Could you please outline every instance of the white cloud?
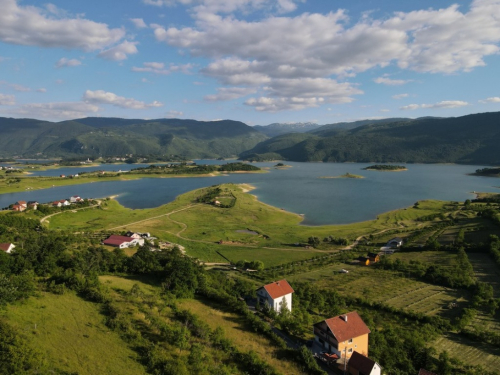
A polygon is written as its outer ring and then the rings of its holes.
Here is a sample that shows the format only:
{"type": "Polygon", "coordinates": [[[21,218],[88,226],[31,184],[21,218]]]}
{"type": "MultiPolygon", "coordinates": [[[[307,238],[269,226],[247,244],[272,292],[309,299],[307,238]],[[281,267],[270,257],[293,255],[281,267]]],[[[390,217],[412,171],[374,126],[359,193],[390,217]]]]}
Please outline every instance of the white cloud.
{"type": "MultiPolygon", "coordinates": [[[[326,14],[305,13],[295,17],[270,16],[250,21],[238,19],[236,11],[266,9],[270,3],[262,0],[146,0],[157,5],[171,5],[180,4],[191,6],[191,13],[195,20],[194,26],[181,28],[152,25],[156,39],[194,55],[211,59],[210,65],[201,70],[203,74],[217,79],[222,85],[258,87],[260,91],[267,87],[272,95],[247,101],[261,108],[282,108],[319,105],[321,97],[327,103],[330,98],[323,96],[323,85],[318,85],[316,93],[306,90],[306,95],[295,95],[301,82],[317,79],[327,80],[333,77],[344,79],[376,67],[396,65],[401,69],[432,73],[449,73],[465,71],[484,65],[484,57],[500,52],[500,0],[474,0],[470,8],[461,11],[456,4],[447,8],[395,13],[382,19],[374,19],[366,14],[357,21],[349,20],[344,11],[340,10],[326,14]],[[294,81],[295,90],[280,94],[277,89],[283,80],[294,81]],[[264,104],[270,102],[274,103],[270,107],[264,104]]],[[[328,96],[351,100],[356,88],[351,85],[351,94],[346,96],[345,87],[337,84],[328,96]]],[[[400,85],[410,81],[382,76],[376,79],[377,84],[400,85]]],[[[280,3],[283,9],[293,10],[298,2],[273,2],[275,9],[280,3]]]]}
{"type": "Polygon", "coordinates": [[[221,88],[217,88],[217,94],[213,95],[208,95],[203,98],[207,101],[225,101],[237,99],[254,93],[257,91],[255,88],[241,87],[223,87],[221,88]]]}
{"type": "Polygon", "coordinates": [[[47,89],[45,88],[38,88],[36,91],[40,93],[46,93],[47,91],[47,89]]]}
{"type": "Polygon", "coordinates": [[[14,115],[31,118],[53,120],[64,120],[84,117],[99,111],[99,106],[82,102],[55,102],[53,103],[36,103],[26,104],[9,112],[14,115]]]}
{"type": "Polygon", "coordinates": [[[380,112],[390,112],[390,110],[388,109],[380,109],[380,112]]]}
{"type": "Polygon", "coordinates": [[[167,75],[176,72],[180,72],[185,74],[189,74],[194,65],[190,63],[186,64],[177,65],[172,63],[167,67],[165,67],[165,64],[160,62],[145,62],[142,67],[133,67],[131,71],[138,72],[146,72],[163,75],[167,75]]]}
{"type": "Polygon", "coordinates": [[[132,54],[136,54],[138,51],[136,46],[139,42],[130,42],[125,40],[120,44],[109,49],[102,51],[97,56],[108,60],[119,61],[127,59],[127,55],[132,54]]]}
{"type": "Polygon", "coordinates": [[[146,4],[160,7],[165,6],[186,5],[193,6],[192,10],[197,14],[224,13],[233,13],[237,11],[245,12],[246,13],[257,10],[263,10],[270,11],[274,10],[279,13],[285,13],[294,11],[297,7],[297,2],[302,2],[305,0],[142,0],[146,4]]]}
{"type": "Polygon", "coordinates": [[[22,85],[16,84],[10,84],[10,88],[11,86],[15,91],[22,92],[27,92],[31,91],[31,88],[22,85]]]}
{"type": "Polygon", "coordinates": [[[479,100],[479,102],[484,103],[500,103],[500,97],[490,97],[488,98],[483,100],[479,100]]]}
{"type": "Polygon", "coordinates": [[[248,99],[245,103],[246,105],[254,107],[257,111],[268,112],[277,112],[287,110],[299,110],[312,107],[317,107],[322,104],[324,104],[324,98],[299,98],[301,97],[281,98],[259,97],[248,99]]]}
{"type": "Polygon", "coordinates": [[[161,107],[164,105],[160,102],[156,101],[148,104],[142,101],[139,101],[135,99],[122,97],[110,92],[107,92],[103,90],[98,90],[94,91],[88,90],[84,93],[83,100],[84,102],[92,104],[107,104],[123,108],[130,109],[145,109],[155,107],[161,107]]]}
{"type": "Polygon", "coordinates": [[[413,110],[421,108],[424,109],[442,109],[457,108],[469,105],[469,103],[464,101],[443,101],[433,104],[412,104],[405,106],[399,108],[402,110],[413,110]]]}
{"type": "Polygon", "coordinates": [[[374,78],[374,82],[380,84],[395,86],[396,85],[403,85],[407,83],[411,82],[411,80],[391,79],[386,77],[379,77],[375,79],[374,78]]]}
{"type": "Polygon", "coordinates": [[[146,28],[147,26],[143,19],[141,18],[133,18],[129,20],[134,24],[136,28],[146,28]]]}
{"type": "Polygon", "coordinates": [[[16,104],[15,101],[15,97],[14,95],[10,95],[0,94],[0,105],[5,106],[11,106],[16,104]]]}
{"type": "Polygon", "coordinates": [[[397,100],[408,97],[410,95],[406,93],[404,93],[402,94],[393,95],[392,98],[397,100]]]}
{"type": "Polygon", "coordinates": [[[52,10],[53,15],[49,17],[43,9],[33,6],[20,6],[16,0],[0,0],[0,41],[11,44],[56,48],[80,49],[86,51],[98,50],[114,44],[124,37],[126,31],[121,28],[110,29],[108,25],[77,17],[73,18],[68,17],[63,13],[54,14],[55,6],[52,10]]]}
{"type": "Polygon", "coordinates": [[[55,65],[56,68],[71,67],[77,66],[81,65],[81,61],[77,59],[68,59],[64,57],[60,59],[55,65]]]}
{"type": "Polygon", "coordinates": [[[179,111],[171,110],[169,110],[166,115],[166,117],[171,118],[176,118],[181,117],[183,116],[183,112],[179,111]]]}

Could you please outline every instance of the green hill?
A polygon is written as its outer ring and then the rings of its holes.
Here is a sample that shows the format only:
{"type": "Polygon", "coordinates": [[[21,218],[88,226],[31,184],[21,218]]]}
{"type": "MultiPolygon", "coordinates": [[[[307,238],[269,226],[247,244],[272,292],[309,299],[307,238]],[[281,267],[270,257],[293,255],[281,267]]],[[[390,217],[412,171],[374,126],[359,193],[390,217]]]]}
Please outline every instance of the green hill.
{"type": "Polygon", "coordinates": [[[279,159],[299,161],[350,162],[387,162],[432,163],[442,162],[472,164],[500,164],[500,112],[469,115],[455,118],[424,118],[413,120],[406,120],[387,123],[382,122],[361,126],[354,129],[330,132],[317,130],[314,134],[287,134],[267,140],[240,155],[244,160],[266,160],[268,155],[272,155],[272,160],[279,159]]]}
{"type": "Polygon", "coordinates": [[[112,156],[130,154],[178,155],[188,158],[210,158],[235,156],[268,138],[242,122],[228,120],[218,121],[203,121],[171,119],[142,120],[113,118],[87,118],[55,123],[30,119],[0,118],[0,157],[20,156],[25,157],[37,157],[112,156]]]}

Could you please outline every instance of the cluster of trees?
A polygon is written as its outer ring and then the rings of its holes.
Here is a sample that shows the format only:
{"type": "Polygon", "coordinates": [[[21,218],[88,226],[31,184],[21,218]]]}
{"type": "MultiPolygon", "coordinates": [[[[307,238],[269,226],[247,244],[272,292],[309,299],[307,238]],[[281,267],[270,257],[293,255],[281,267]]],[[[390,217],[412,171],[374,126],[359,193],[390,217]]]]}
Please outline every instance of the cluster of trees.
{"type": "Polygon", "coordinates": [[[341,237],[337,237],[333,236],[330,235],[330,236],[324,238],[323,241],[323,242],[338,245],[349,245],[350,241],[349,239],[341,237]]]}
{"type": "Polygon", "coordinates": [[[407,166],[397,165],[377,164],[376,165],[372,165],[365,168],[363,169],[368,170],[377,170],[386,171],[403,170],[407,168],[405,167],[407,166]]]}
{"type": "Polygon", "coordinates": [[[500,175],[500,168],[484,168],[482,169],[477,169],[475,172],[476,175],[491,176],[495,176],[495,177],[500,175]]]}

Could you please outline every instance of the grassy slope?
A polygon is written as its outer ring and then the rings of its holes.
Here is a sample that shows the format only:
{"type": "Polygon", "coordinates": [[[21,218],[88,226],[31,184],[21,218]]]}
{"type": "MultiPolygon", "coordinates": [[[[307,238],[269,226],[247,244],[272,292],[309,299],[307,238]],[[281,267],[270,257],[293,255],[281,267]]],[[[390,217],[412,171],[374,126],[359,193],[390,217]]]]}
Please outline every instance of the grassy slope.
{"type": "Polygon", "coordinates": [[[25,304],[9,306],[6,312],[6,317],[13,326],[29,336],[33,346],[45,351],[50,362],[55,367],[71,372],[77,372],[81,375],[110,374],[128,374],[132,375],[145,373],[144,368],[135,360],[137,356],[119,337],[116,333],[109,330],[103,323],[103,316],[99,314],[99,306],[93,303],[84,301],[69,291],[64,295],[57,295],[42,293],[41,298],[30,298],[25,304]]]}

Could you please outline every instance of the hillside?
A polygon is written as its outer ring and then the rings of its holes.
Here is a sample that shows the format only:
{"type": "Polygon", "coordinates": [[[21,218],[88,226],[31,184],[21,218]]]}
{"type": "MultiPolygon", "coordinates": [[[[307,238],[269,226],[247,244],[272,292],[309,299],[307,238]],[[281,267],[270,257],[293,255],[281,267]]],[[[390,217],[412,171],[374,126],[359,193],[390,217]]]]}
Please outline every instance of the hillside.
{"type": "Polygon", "coordinates": [[[299,137],[295,134],[284,135],[264,141],[252,149],[239,155],[244,160],[259,160],[280,159],[296,161],[355,162],[388,162],[433,163],[440,162],[489,165],[500,164],[500,150],[498,146],[500,139],[500,112],[493,112],[469,115],[455,118],[423,118],[409,121],[405,120],[388,123],[379,123],[361,126],[351,130],[335,131],[333,134],[327,131],[303,134],[299,137]]]}
{"type": "Polygon", "coordinates": [[[257,125],[253,127],[256,130],[269,137],[273,137],[284,134],[293,133],[300,133],[311,132],[322,127],[315,123],[308,122],[304,123],[300,123],[273,123],[266,126],[257,125]]]}
{"type": "Polygon", "coordinates": [[[31,119],[0,118],[0,157],[20,156],[25,157],[34,157],[109,156],[131,154],[179,155],[188,158],[210,158],[234,156],[254,146],[267,137],[241,122],[228,120],[206,122],[191,120],[167,119],[142,120],[114,118],[86,118],[56,123],[31,119]]]}

